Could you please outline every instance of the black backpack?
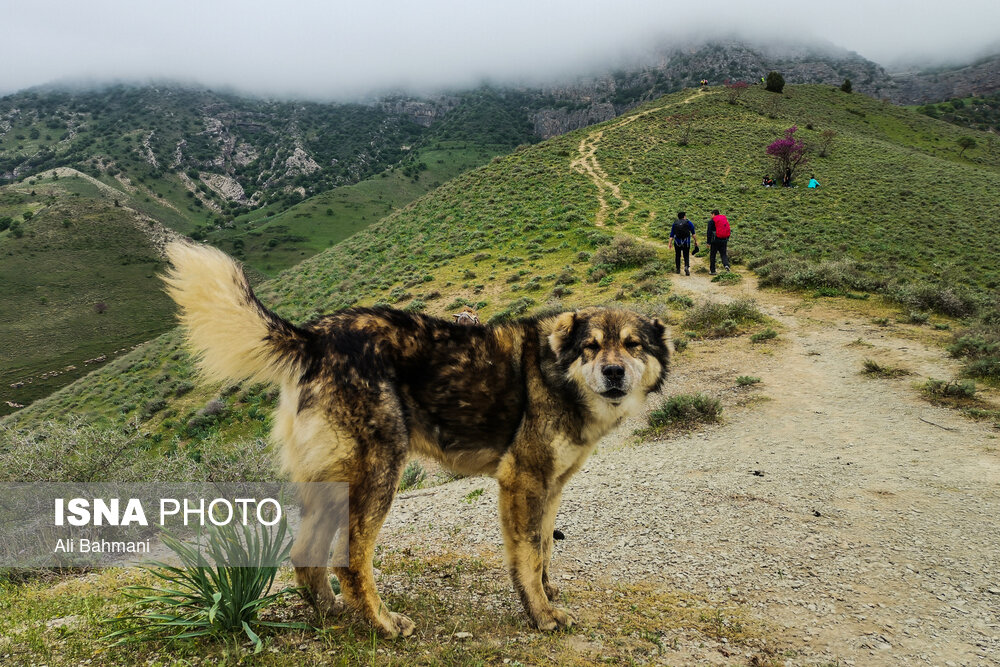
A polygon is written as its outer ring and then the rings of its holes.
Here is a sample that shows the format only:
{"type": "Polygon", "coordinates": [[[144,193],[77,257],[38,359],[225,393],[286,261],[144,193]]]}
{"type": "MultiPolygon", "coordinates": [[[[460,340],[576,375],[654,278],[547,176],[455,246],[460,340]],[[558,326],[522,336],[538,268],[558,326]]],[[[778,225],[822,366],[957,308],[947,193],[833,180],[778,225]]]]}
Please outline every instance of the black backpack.
{"type": "Polygon", "coordinates": [[[678,219],[674,224],[674,239],[681,242],[686,241],[690,238],[690,225],[686,219],[678,219]]]}

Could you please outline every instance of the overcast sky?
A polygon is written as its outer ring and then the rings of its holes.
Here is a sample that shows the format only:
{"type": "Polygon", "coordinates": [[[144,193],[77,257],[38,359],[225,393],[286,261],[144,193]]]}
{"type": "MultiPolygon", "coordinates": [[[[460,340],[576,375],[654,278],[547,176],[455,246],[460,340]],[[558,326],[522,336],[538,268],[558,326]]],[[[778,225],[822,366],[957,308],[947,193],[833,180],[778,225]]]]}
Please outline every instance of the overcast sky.
{"type": "Polygon", "coordinates": [[[0,0],[0,94],[59,80],[172,79],[269,95],[292,95],[318,99],[347,97],[395,88],[418,90],[473,85],[482,81],[538,83],[551,77],[613,67],[615,60],[657,40],[673,45],[699,41],[737,29],[759,38],[781,32],[796,37],[824,39],[888,66],[901,59],[961,61],[1000,47],[1000,3],[996,0],[838,0],[831,2],[751,2],[732,0],[499,0],[239,0],[0,0]]]}

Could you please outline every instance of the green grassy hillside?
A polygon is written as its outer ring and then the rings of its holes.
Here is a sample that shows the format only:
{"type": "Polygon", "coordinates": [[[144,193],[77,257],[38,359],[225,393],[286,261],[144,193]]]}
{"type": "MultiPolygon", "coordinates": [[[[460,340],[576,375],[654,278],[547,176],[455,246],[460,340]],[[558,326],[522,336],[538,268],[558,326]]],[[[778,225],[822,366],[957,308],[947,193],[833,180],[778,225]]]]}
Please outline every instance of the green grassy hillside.
{"type": "Polygon", "coordinates": [[[173,306],[159,288],[156,275],[162,266],[155,239],[161,230],[154,224],[138,220],[135,211],[116,204],[113,196],[100,192],[95,184],[83,178],[64,176],[0,190],[0,218],[11,218],[14,226],[0,234],[0,283],[4,292],[0,304],[0,415],[13,410],[7,403],[25,404],[64,385],[129,350],[134,345],[153,338],[171,328],[173,306]]]}
{"type": "Polygon", "coordinates": [[[496,155],[506,153],[509,149],[502,145],[484,145],[476,143],[437,142],[419,150],[402,163],[354,185],[339,187],[319,194],[276,213],[267,208],[238,217],[233,228],[214,228],[202,235],[207,241],[225,250],[266,275],[272,276],[341,241],[461,173],[484,163],[496,155]]]}
{"type": "MultiPolygon", "coordinates": [[[[773,284],[836,290],[868,290],[929,307],[959,301],[971,312],[998,284],[1000,269],[978,241],[984,221],[997,219],[1000,154],[996,138],[975,133],[985,149],[959,158],[955,138],[970,132],[898,107],[819,86],[790,87],[782,97],[754,89],[735,106],[718,90],[672,94],[619,119],[522,149],[459,177],[328,250],[305,261],[258,289],[263,300],[294,321],[353,304],[383,303],[444,315],[466,303],[478,304],[483,318],[505,317],[551,305],[566,307],[613,301],[658,311],[670,306],[668,268],[611,241],[620,232],[661,242],[677,209],[687,210],[702,238],[709,209],[720,207],[733,221],[732,255],[753,266],[773,284]],[[764,148],[794,124],[807,142],[817,143],[825,129],[837,132],[826,158],[814,153],[809,168],[823,184],[822,188],[763,189],[758,184],[769,165],[764,148]],[[603,180],[571,165],[593,148],[603,180]]],[[[13,423],[25,425],[71,413],[114,420],[136,419],[169,448],[197,447],[201,435],[218,430],[244,435],[263,431],[268,394],[258,387],[207,388],[194,384],[192,367],[173,332],[18,414],[13,423]]]]}
{"type": "Polygon", "coordinates": [[[340,241],[464,171],[481,164],[506,148],[439,142],[417,151],[402,164],[361,182],[321,193],[289,208],[265,207],[247,214],[229,224],[199,223],[192,204],[181,210],[170,200],[185,189],[166,176],[138,188],[101,173],[96,177],[63,168],[0,189],[0,220],[9,220],[0,234],[0,279],[11,291],[0,307],[0,352],[0,416],[14,410],[9,402],[24,406],[94,369],[94,365],[81,363],[148,340],[172,327],[173,309],[153,278],[161,260],[149,239],[164,235],[160,225],[208,240],[238,257],[260,275],[269,277],[340,241]],[[94,310],[98,302],[109,306],[102,314],[94,310]]]}

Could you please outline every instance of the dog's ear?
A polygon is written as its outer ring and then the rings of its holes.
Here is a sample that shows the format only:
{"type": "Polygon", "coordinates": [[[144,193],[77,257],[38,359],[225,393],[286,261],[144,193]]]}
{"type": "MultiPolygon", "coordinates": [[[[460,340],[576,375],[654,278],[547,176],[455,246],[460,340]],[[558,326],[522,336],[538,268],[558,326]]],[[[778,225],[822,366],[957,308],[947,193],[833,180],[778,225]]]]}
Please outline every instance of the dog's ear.
{"type": "Polygon", "coordinates": [[[565,344],[571,333],[576,322],[576,312],[566,312],[557,316],[553,324],[548,340],[550,347],[555,354],[559,356],[564,348],[565,344]]]}
{"type": "Polygon", "coordinates": [[[656,339],[662,342],[665,347],[669,347],[670,341],[666,326],[664,324],[659,318],[654,318],[652,321],[653,332],[656,339]]]}

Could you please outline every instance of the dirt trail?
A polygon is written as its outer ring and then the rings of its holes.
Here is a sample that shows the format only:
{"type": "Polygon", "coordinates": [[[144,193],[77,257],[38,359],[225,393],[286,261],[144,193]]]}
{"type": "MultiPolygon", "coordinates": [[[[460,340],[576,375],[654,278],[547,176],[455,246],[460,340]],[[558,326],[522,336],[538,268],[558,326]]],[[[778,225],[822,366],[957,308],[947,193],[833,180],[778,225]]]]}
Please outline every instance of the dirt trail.
{"type": "Polygon", "coordinates": [[[604,227],[610,208],[608,193],[621,202],[614,212],[619,213],[625,211],[632,203],[623,196],[620,187],[615,182],[611,181],[597,159],[596,152],[605,132],[617,130],[645,116],[688,103],[705,93],[700,89],[680,102],[668,106],[655,108],[629,116],[603,129],[592,131],[583,138],[578,147],[579,156],[570,162],[570,168],[589,177],[598,190],[598,207],[594,222],[595,226],[604,227]]]}

